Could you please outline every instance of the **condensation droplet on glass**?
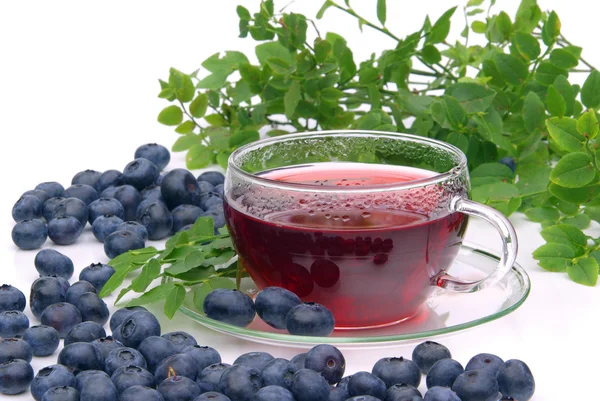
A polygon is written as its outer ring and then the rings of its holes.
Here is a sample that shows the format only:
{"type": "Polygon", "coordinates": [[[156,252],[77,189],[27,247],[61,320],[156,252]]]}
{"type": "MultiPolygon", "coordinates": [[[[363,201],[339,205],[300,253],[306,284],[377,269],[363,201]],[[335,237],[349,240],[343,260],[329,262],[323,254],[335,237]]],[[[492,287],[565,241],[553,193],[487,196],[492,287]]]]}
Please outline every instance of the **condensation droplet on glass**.
{"type": "Polygon", "coordinates": [[[365,211],[366,212],[364,212],[361,214],[363,218],[368,218],[372,215],[370,213],[365,211]]]}
{"type": "Polygon", "coordinates": [[[350,221],[350,217],[348,215],[344,215],[343,217],[342,215],[342,220],[343,222],[347,222],[350,221]]]}
{"type": "Polygon", "coordinates": [[[315,214],[314,210],[309,210],[308,213],[310,216],[314,216],[315,214]]]}
{"type": "Polygon", "coordinates": [[[334,221],[335,219],[336,221],[340,219],[340,218],[338,215],[334,215],[333,217],[334,221]]]}
{"type": "Polygon", "coordinates": [[[325,213],[325,217],[326,219],[330,219],[331,218],[331,214],[327,213],[326,215],[325,213]]]}

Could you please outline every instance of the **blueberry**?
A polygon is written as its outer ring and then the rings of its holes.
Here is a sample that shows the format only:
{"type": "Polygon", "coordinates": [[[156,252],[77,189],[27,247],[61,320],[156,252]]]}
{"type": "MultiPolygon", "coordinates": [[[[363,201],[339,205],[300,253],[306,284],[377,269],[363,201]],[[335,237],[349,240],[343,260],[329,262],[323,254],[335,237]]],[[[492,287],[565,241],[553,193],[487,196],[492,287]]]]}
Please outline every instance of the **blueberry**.
{"type": "Polygon", "coordinates": [[[275,358],[268,363],[261,372],[263,381],[263,385],[275,385],[290,389],[292,378],[294,374],[297,370],[291,362],[282,358],[275,358]]]}
{"type": "Polygon", "coordinates": [[[199,205],[202,209],[207,210],[215,206],[221,205],[223,204],[223,200],[217,193],[213,192],[205,192],[207,193],[202,193],[200,197],[199,205]]]}
{"type": "Polygon", "coordinates": [[[98,241],[104,242],[109,235],[117,231],[119,226],[123,223],[122,219],[116,216],[110,215],[104,215],[97,218],[92,225],[92,230],[93,234],[98,241]]]}
{"type": "Polygon", "coordinates": [[[220,379],[224,371],[232,365],[221,363],[216,363],[205,368],[199,373],[197,378],[197,382],[202,392],[214,391],[218,391],[220,379]]]}
{"type": "Polygon", "coordinates": [[[119,368],[124,366],[133,365],[141,367],[145,369],[147,365],[145,360],[141,353],[135,349],[131,348],[124,347],[112,350],[105,359],[105,371],[111,376],[119,368]]]}
{"type": "Polygon", "coordinates": [[[217,392],[212,391],[203,393],[194,399],[193,401],[231,401],[231,399],[223,394],[217,392]]]}
{"type": "Polygon", "coordinates": [[[160,393],[156,390],[145,386],[135,385],[123,391],[119,397],[119,401],[164,401],[164,399],[160,393]]]}
{"type": "Polygon", "coordinates": [[[165,147],[161,145],[154,143],[150,143],[142,145],[136,149],[134,157],[137,159],[140,158],[144,158],[150,161],[160,170],[164,169],[170,160],[170,155],[169,150],[165,147]]]}
{"type": "Polygon", "coordinates": [[[64,278],[68,280],[72,277],[74,270],[74,266],[72,260],[67,256],[53,249],[43,249],[37,253],[34,260],[34,264],[39,274],[45,276],[56,275],[64,278]]]}
{"type": "Polygon", "coordinates": [[[115,272],[115,271],[110,265],[99,263],[92,263],[81,271],[79,276],[79,280],[83,280],[89,282],[95,287],[98,294],[102,289],[106,283],[115,272]]]}
{"type": "Polygon", "coordinates": [[[214,186],[216,186],[220,184],[224,184],[225,178],[223,174],[217,171],[208,171],[203,173],[196,179],[199,181],[205,181],[210,183],[214,186]]]}
{"type": "Polygon", "coordinates": [[[31,386],[31,393],[34,399],[38,401],[41,400],[44,393],[51,388],[61,386],[75,386],[75,378],[72,372],[66,367],[62,365],[51,365],[41,369],[33,379],[31,386]]]}
{"type": "MultiPolygon", "coordinates": [[[[155,181],[155,185],[160,186],[161,186],[163,178],[164,178],[164,174],[160,174],[155,181]]],[[[161,196],[162,198],[162,195],[161,196]]]]}
{"type": "Polygon", "coordinates": [[[83,184],[88,185],[94,187],[98,181],[101,175],[101,173],[95,170],[87,169],[76,174],[72,179],[71,184],[74,185],[79,184],[83,184]]]}
{"type": "Polygon", "coordinates": [[[105,382],[110,381],[110,376],[106,372],[98,370],[86,370],[88,371],[83,371],[77,374],[75,378],[75,383],[74,387],[81,392],[89,383],[98,382],[105,382]]]}
{"type": "Polygon", "coordinates": [[[60,197],[64,196],[64,188],[60,183],[56,182],[44,182],[39,184],[34,188],[37,190],[41,190],[47,193],[49,197],[60,197]]]}
{"type": "Polygon", "coordinates": [[[162,196],[169,209],[173,209],[182,204],[186,204],[199,205],[200,195],[201,192],[196,179],[189,171],[182,169],[174,169],[165,174],[160,185],[162,196]]]}
{"type": "Polygon", "coordinates": [[[198,180],[198,184],[200,189],[200,192],[203,193],[214,192],[214,188],[213,184],[212,184],[207,181],[198,180]]]}
{"type": "Polygon", "coordinates": [[[200,207],[192,205],[180,205],[173,209],[172,214],[173,223],[172,226],[172,231],[177,232],[181,230],[184,226],[194,223],[204,212],[200,207]]]}
{"type": "Polygon", "coordinates": [[[424,397],[424,401],[461,401],[456,394],[450,388],[446,387],[436,386],[429,388],[424,397]]]}
{"type": "Polygon", "coordinates": [[[505,157],[501,159],[498,162],[505,165],[510,168],[513,173],[515,173],[516,167],[517,166],[516,161],[513,157],[505,157]]]}
{"type": "Polygon", "coordinates": [[[77,184],[71,186],[65,190],[65,196],[68,198],[76,198],[82,201],[86,205],[88,206],[99,198],[97,191],[91,186],[83,184],[77,184]]]}
{"type": "Polygon", "coordinates": [[[150,203],[140,210],[140,211],[137,221],[146,227],[148,234],[148,238],[151,240],[159,240],[169,235],[170,235],[173,224],[173,216],[164,203],[159,201],[155,201],[150,203]]]}
{"type": "Polygon", "coordinates": [[[209,318],[242,327],[248,326],[253,320],[255,316],[255,308],[254,303],[250,297],[240,291],[225,289],[215,289],[208,294],[203,303],[203,310],[209,318]]]}
{"type": "Polygon", "coordinates": [[[166,358],[158,364],[154,374],[155,379],[157,383],[160,383],[172,374],[171,370],[175,372],[179,376],[183,376],[191,379],[192,380],[196,380],[199,372],[199,368],[196,363],[196,360],[190,355],[181,353],[177,353],[166,358]]]}
{"type": "Polygon", "coordinates": [[[103,367],[96,353],[95,348],[91,343],[79,342],[66,345],[60,352],[58,358],[59,363],[71,369],[76,374],[81,371],[90,370],[101,370],[103,367]]]}
{"type": "Polygon", "coordinates": [[[130,231],[136,233],[145,242],[148,238],[148,232],[145,226],[137,222],[133,221],[128,221],[122,223],[118,226],[116,231],[130,231]]]}
{"type": "Polygon", "coordinates": [[[336,387],[331,387],[329,397],[327,401],[344,401],[351,397],[350,396],[346,390],[347,389],[336,387]]]}
{"type": "MultiPolygon", "coordinates": [[[[83,294],[75,301],[75,306],[80,310],[83,322],[93,321],[103,327],[108,321],[110,313],[106,304],[95,292],[88,292],[83,294]]],[[[97,338],[106,336],[104,334],[97,338]]]]}
{"type": "Polygon", "coordinates": [[[24,294],[17,288],[7,284],[3,284],[0,288],[0,312],[9,311],[24,311],[26,304],[26,299],[24,294]]]}
{"type": "Polygon", "coordinates": [[[481,370],[472,370],[470,371],[466,371],[457,377],[451,388],[462,401],[497,401],[499,397],[499,386],[496,378],[492,376],[485,371],[481,370]]]}
{"type": "Polygon", "coordinates": [[[97,353],[95,354],[103,367],[106,359],[111,352],[116,349],[121,348],[125,348],[123,344],[119,341],[111,336],[94,339],[91,343],[97,353]]]}
{"type": "Polygon", "coordinates": [[[35,317],[39,318],[46,307],[53,304],[63,302],[65,301],[65,293],[63,287],[58,279],[53,277],[45,276],[46,277],[41,277],[33,282],[30,293],[29,305],[32,312],[35,317]]]}
{"type": "Polygon", "coordinates": [[[315,303],[308,302],[298,305],[290,309],[286,317],[286,326],[289,333],[294,335],[317,336],[328,336],[333,332],[335,324],[334,318],[331,312],[325,306],[315,303]]]}
{"type": "Polygon", "coordinates": [[[348,392],[351,396],[364,395],[370,395],[379,398],[383,400],[387,389],[385,383],[378,377],[369,372],[361,371],[353,374],[348,383],[348,392]]]}
{"type": "Polygon", "coordinates": [[[305,362],[307,355],[307,353],[300,353],[293,357],[290,361],[293,365],[296,371],[305,368],[305,362]]]}
{"type": "Polygon", "coordinates": [[[33,354],[31,346],[25,341],[21,339],[17,338],[0,338],[0,363],[3,363],[13,359],[19,359],[31,362],[33,354]]]}
{"type": "Polygon", "coordinates": [[[283,387],[275,385],[269,385],[260,389],[251,399],[253,401],[296,401],[294,395],[287,389],[283,387]]]}
{"type": "Polygon", "coordinates": [[[464,368],[460,363],[450,358],[447,358],[440,360],[433,365],[426,376],[426,383],[428,388],[436,386],[447,387],[451,387],[457,377],[464,372],[464,368]]]}
{"type": "Polygon", "coordinates": [[[533,395],[535,391],[535,382],[531,371],[525,363],[519,360],[513,359],[505,362],[498,371],[497,375],[497,379],[500,391],[504,397],[511,397],[516,400],[523,401],[529,400],[533,395]]]}
{"type": "Polygon", "coordinates": [[[44,219],[48,222],[54,218],[54,212],[57,205],[62,201],[68,198],[62,196],[60,197],[55,197],[49,198],[45,203],[44,201],[42,212],[44,219]]]}
{"type": "MultiPolygon", "coordinates": [[[[379,398],[368,395],[358,395],[360,396],[356,396],[348,398],[346,401],[381,401],[379,398]]],[[[406,400],[409,401],[413,401],[411,400],[406,400]]]]}
{"type": "Polygon", "coordinates": [[[373,366],[372,373],[381,379],[386,385],[386,387],[390,387],[395,384],[408,384],[415,387],[419,386],[421,379],[421,373],[419,367],[413,361],[400,357],[398,358],[393,357],[389,358],[382,358],[373,366]]]}
{"type": "Polygon", "coordinates": [[[96,292],[95,288],[90,282],[83,280],[79,280],[81,281],[76,282],[72,285],[69,288],[66,292],[65,300],[69,303],[74,305],[79,297],[83,294],[87,292],[96,292]]]}
{"type": "Polygon", "coordinates": [[[346,376],[342,378],[336,386],[336,387],[343,388],[347,393],[348,389],[348,384],[351,377],[351,374],[350,376],[346,376]]]}
{"type": "Polygon", "coordinates": [[[0,337],[19,337],[23,335],[29,326],[29,320],[25,314],[18,310],[12,310],[8,311],[0,312],[0,337]]]}
{"type": "Polygon", "coordinates": [[[300,369],[292,376],[291,390],[297,401],[327,401],[329,397],[330,389],[329,385],[325,379],[318,373],[309,369],[300,369]]]}
{"type": "Polygon", "coordinates": [[[260,372],[252,367],[241,365],[234,365],[224,370],[219,383],[218,391],[223,394],[234,400],[245,401],[250,401],[252,397],[262,386],[262,380],[260,372]]]}
{"type": "Polygon", "coordinates": [[[120,202],[124,209],[123,221],[132,221],[136,220],[136,215],[137,209],[141,201],[141,196],[138,190],[134,187],[130,185],[123,185],[116,187],[112,187],[102,192],[101,197],[105,197],[114,198],[120,202]]]}
{"type": "Polygon", "coordinates": [[[215,231],[215,234],[218,234],[217,229],[225,226],[225,222],[224,211],[222,203],[215,206],[211,206],[208,210],[201,214],[201,217],[210,217],[213,219],[215,231]]]}
{"type": "Polygon", "coordinates": [[[63,277],[56,275],[40,275],[40,277],[51,277],[57,279],[61,285],[64,294],[65,293],[66,295],[66,292],[70,287],[69,281],[63,277]]]}
{"type": "Polygon", "coordinates": [[[132,186],[139,190],[146,188],[154,183],[159,174],[159,170],[156,165],[149,160],[144,158],[136,158],[135,160],[127,164],[123,171],[122,179],[125,184],[132,186]]]}
{"type": "Polygon", "coordinates": [[[266,367],[269,362],[271,362],[274,358],[271,354],[264,352],[249,352],[241,355],[233,362],[233,365],[243,365],[255,368],[257,370],[260,372],[266,367]]]}
{"type": "Polygon", "coordinates": [[[97,339],[105,337],[106,333],[103,327],[97,323],[92,321],[85,321],[74,326],[67,334],[64,340],[64,346],[77,342],[91,342],[97,339]]]}
{"type": "Polygon", "coordinates": [[[135,233],[131,231],[120,230],[122,231],[115,231],[104,239],[104,250],[106,255],[111,259],[115,258],[120,255],[129,251],[145,248],[144,240],[135,233]]]}
{"type": "Polygon", "coordinates": [[[328,288],[332,287],[339,281],[340,275],[340,270],[336,263],[330,260],[322,259],[316,259],[312,264],[310,268],[310,273],[313,280],[317,285],[323,288],[328,288]]]}
{"type": "Polygon", "coordinates": [[[493,376],[496,376],[500,368],[504,362],[501,358],[495,355],[487,353],[482,353],[476,355],[470,359],[465,368],[465,371],[472,370],[483,370],[493,376]]]}
{"type": "Polygon", "coordinates": [[[115,385],[119,393],[121,393],[132,386],[139,385],[154,388],[155,384],[154,376],[150,372],[143,368],[135,365],[127,365],[119,368],[112,374],[111,379],[115,385]]]}
{"type": "Polygon", "coordinates": [[[102,375],[95,375],[86,380],[80,391],[82,401],[118,401],[118,392],[114,384],[109,377],[102,375]]]}
{"type": "Polygon", "coordinates": [[[182,349],[180,352],[189,355],[195,359],[199,371],[211,365],[216,364],[221,362],[221,356],[214,348],[206,346],[196,345],[191,345],[182,349]]]}
{"type": "Polygon", "coordinates": [[[115,187],[119,186],[123,184],[123,180],[122,178],[123,174],[117,170],[111,169],[103,172],[96,183],[95,188],[98,194],[102,193],[104,190],[110,187],[115,187]]]}
{"type": "Polygon", "coordinates": [[[37,190],[33,189],[35,190],[29,190],[25,192],[21,195],[21,197],[26,196],[34,196],[38,198],[42,204],[46,202],[50,197],[47,192],[41,190],[37,190]]]}
{"type": "Polygon", "coordinates": [[[96,219],[102,216],[107,215],[112,215],[117,217],[121,219],[124,217],[124,209],[120,202],[116,199],[112,198],[99,198],[88,205],[89,215],[88,220],[90,224],[93,224],[96,219]]]}
{"type": "Polygon", "coordinates": [[[43,325],[51,326],[57,330],[61,338],[64,338],[73,327],[82,322],[82,317],[80,311],[73,305],[65,302],[61,302],[50,305],[43,310],[40,320],[43,325]]]}
{"type": "Polygon", "coordinates": [[[163,397],[165,401],[193,401],[196,397],[200,395],[200,389],[194,381],[186,377],[177,375],[167,378],[158,385],[157,390],[163,397]]]}
{"type": "Polygon", "coordinates": [[[75,217],[69,216],[64,216],[62,217],[56,217],[51,220],[48,225],[48,235],[53,242],[59,245],[69,245],[74,243],[79,237],[83,231],[83,227],[79,221],[75,217]]]}
{"type": "Polygon", "coordinates": [[[73,217],[77,219],[81,225],[81,230],[85,227],[87,223],[89,214],[87,205],[80,199],[71,197],[67,197],[56,204],[53,215],[53,220],[62,217],[73,217]]]}
{"type": "Polygon", "coordinates": [[[15,222],[19,222],[24,220],[37,219],[42,218],[42,206],[43,204],[38,197],[31,195],[25,195],[20,198],[17,201],[14,205],[12,211],[12,216],[15,222]]]}
{"type": "Polygon", "coordinates": [[[260,292],[257,296],[255,302],[256,311],[260,318],[272,327],[279,329],[286,329],[286,317],[288,313],[293,307],[301,304],[302,302],[298,296],[289,290],[279,287],[267,287],[260,292]]]}
{"type": "Polygon", "coordinates": [[[45,392],[41,400],[44,401],[80,401],[80,394],[75,388],[66,386],[61,386],[59,387],[54,387],[45,392]]]}
{"type": "Polygon", "coordinates": [[[214,192],[217,193],[222,199],[224,196],[224,186],[223,184],[219,184],[214,187],[214,192]]]}
{"type": "Polygon", "coordinates": [[[30,220],[23,220],[15,225],[12,230],[12,240],[18,248],[25,250],[33,250],[41,247],[46,240],[48,235],[48,231],[46,226],[40,219],[34,219],[30,220]]]}
{"type": "Polygon", "coordinates": [[[13,359],[11,360],[0,364],[0,393],[10,395],[19,394],[28,390],[34,376],[34,371],[30,364],[26,361],[19,359],[13,359]]]}
{"type": "Polygon", "coordinates": [[[146,200],[153,201],[159,201],[163,202],[162,194],[160,186],[154,184],[147,187],[143,190],[141,192],[141,197],[142,201],[146,200]]]}
{"type": "Polygon", "coordinates": [[[147,311],[147,309],[141,306],[135,306],[131,307],[127,307],[119,309],[112,314],[109,325],[110,329],[114,332],[116,328],[122,324],[127,318],[137,311],[147,311]]]}
{"type": "Polygon", "coordinates": [[[384,401],[410,401],[412,397],[418,397],[418,399],[422,399],[422,395],[417,388],[407,384],[395,384],[387,389],[384,401]]]}
{"type": "Polygon", "coordinates": [[[343,376],[346,365],[344,356],[336,347],[326,344],[322,344],[314,347],[309,351],[305,360],[305,367],[319,373],[327,380],[329,384],[335,384],[339,382],[343,376]]]}
{"type": "Polygon", "coordinates": [[[48,356],[54,353],[57,349],[59,345],[60,339],[58,332],[53,327],[42,325],[37,325],[29,328],[25,331],[22,338],[31,346],[33,356],[48,356]]]}
{"type": "Polygon", "coordinates": [[[197,345],[197,343],[194,337],[188,333],[181,331],[177,331],[175,332],[171,332],[163,334],[162,337],[170,341],[173,345],[177,353],[181,353],[185,347],[197,345]]]}
{"type": "Polygon", "coordinates": [[[152,336],[160,336],[161,329],[160,324],[156,318],[152,313],[145,311],[136,311],[122,323],[120,332],[123,344],[128,347],[136,348],[145,338],[152,336]]]}
{"type": "Polygon", "coordinates": [[[412,359],[419,367],[422,373],[426,374],[433,365],[439,360],[452,357],[448,348],[443,345],[433,341],[426,341],[421,343],[414,348],[412,355],[412,359]]]}
{"type": "Polygon", "coordinates": [[[115,330],[111,332],[111,336],[112,336],[114,340],[119,341],[117,342],[122,343],[122,336],[121,331],[122,325],[119,325],[115,330]]]}
{"type": "MultiPolygon", "coordinates": [[[[137,349],[144,357],[147,363],[148,371],[154,372],[159,364],[166,358],[177,353],[173,344],[168,340],[162,337],[156,336],[151,336],[144,339],[139,345],[137,349]]],[[[193,357],[195,355],[189,354],[193,357]]]]}

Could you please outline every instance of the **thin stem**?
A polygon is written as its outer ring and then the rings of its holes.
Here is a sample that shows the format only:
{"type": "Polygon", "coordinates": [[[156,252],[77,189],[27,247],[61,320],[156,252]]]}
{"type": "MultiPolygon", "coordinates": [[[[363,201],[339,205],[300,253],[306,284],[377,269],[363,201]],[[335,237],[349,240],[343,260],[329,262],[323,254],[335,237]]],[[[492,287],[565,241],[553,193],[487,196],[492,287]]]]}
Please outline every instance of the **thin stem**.
{"type": "MultiPolygon", "coordinates": [[[[574,46],[571,42],[566,39],[562,33],[561,33],[559,37],[559,40],[563,42],[567,45],[570,46],[574,46]]],[[[582,63],[588,67],[593,70],[595,70],[597,69],[593,66],[591,64],[581,57],[579,59],[582,63]]]]}
{"type": "Polygon", "coordinates": [[[204,145],[209,146],[209,144],[206,140],[205,136],[203,135],[204,129],[194,118],[186,109],[183,103],[178,99],[178,101],[180,104],[181,108],[186,116],[200,129],[200,135],[201,141],[204,145]]]}
{"type": "Polygon", "coordinates": [[[385,34],[396,41],[400,41],[401,39],[393,34],[388,29],[384,27],[380,27],[366,20],[360,16],[350,8],[345,8],[332,1],[331,3],[333,7],[345,12],[348,14],[353,16],[361,21],[363,25],[369,26],[369,27],[385,34]]]}
{"type": "Polygon", "coordinates": [[[307,21],[309,21],[312,25],[316,32],[318,37],[321,38],[321,35],[319,30],[315,22],[311,19],[307,19],[307,21]]]}
{"type": "Polygon", "coordinates": [[[411,74],[426,76],[438,78],[441,76],[438,72],[438,74],[431,73],[429,72],[416,69],[411,69],[411,74]]]}

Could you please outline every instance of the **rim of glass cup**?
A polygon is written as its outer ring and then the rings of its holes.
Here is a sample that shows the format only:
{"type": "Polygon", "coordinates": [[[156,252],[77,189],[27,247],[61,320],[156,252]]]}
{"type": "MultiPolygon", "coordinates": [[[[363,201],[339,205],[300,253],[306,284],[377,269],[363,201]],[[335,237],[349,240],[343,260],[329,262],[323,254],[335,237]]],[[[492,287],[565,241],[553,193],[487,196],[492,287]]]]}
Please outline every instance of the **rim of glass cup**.
{"type": "Polygon", "coordinates": [[[243,177],[248,181],[267,187],[305,192],[336,193],[365,193],[395,191],[399,191],[441,183],[452,177],[460,176],[467,166],[467,160],[465,154],[458,148],[450,144],[437,140],[410,134],[365,130],[326,130],[322,131],[297,133],[259,140],[243,146],[234,151],[228,159],[228,167],[229,171],[243,177]],[[450,170],[436,174],[430,177],[401,183],[387,184],[378,184],[358,187],[341,187],[335,186],[325,187],[320,185],[277,181],[246,172],[240,168],[237,162],[240,157],[247,153],[261,148],[270,144],[314,137],[328,137],[346,137],[350,136],[397,139],[405,139],[414,142],[436,146],[452,153],[458,158],[458,163],[450,170]]]}

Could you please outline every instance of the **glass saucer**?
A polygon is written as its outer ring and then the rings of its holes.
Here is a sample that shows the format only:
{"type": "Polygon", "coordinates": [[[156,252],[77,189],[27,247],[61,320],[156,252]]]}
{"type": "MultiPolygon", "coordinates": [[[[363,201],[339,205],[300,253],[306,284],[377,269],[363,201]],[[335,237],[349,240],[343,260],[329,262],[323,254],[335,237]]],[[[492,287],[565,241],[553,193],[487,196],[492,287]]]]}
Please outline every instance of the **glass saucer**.
{"type": "MultiPolygon", "coordinates": [[[[257,317],[250,326],[243,328],[224,323],[208,318],[202,313],[194,311],[184,306],[179,309],[184,315],[208,328],[222,333],[251,341],[277,346],[284,346],[308,348],[325,343],[334,345],[340,348],[377,348],[417,342],[425,338],[444,336],[481,325],[503,317],[517,309],[526,299],[530,291],[530,280],[524,269],[516,263],[503,279],[493,286],[482,290],[470,293],[456,293],[438,289],[426,302],[415,316],[408,320],[388,327],[356,330],[336,330],[328,337],[316,337],[291,335],[284,331],[272,328],[257,317]]],[[[497,256],[490,253],[467,245],[463,245],[449,273],[463,278],[476,279],[483,278],[495,268],[499,260],[497,256]]],[[[256,289],[250,281],[250,288],[244,288],[250,294],[256,294],[256,289]]]]}

